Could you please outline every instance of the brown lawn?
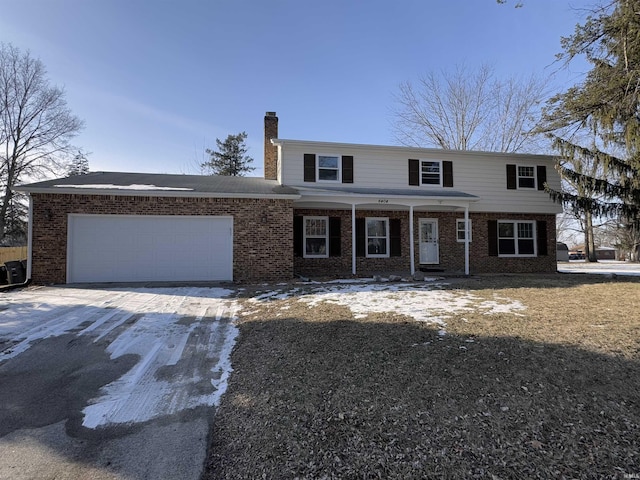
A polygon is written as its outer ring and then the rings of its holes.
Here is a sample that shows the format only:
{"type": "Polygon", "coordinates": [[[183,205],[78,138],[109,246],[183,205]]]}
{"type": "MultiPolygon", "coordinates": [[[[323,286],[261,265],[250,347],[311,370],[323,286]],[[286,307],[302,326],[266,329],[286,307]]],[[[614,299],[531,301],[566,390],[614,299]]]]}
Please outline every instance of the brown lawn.
{"type": "Polygon", "coordinates": [[[486,310],[470,308],[446,319],[446,336],[437,334],[441,327],[389,311],[355,319],[349,307],[326,302],[313,306],[299,300],[303,292],[284,300],[245,302],[245,312],[239,320],[240,335],[232,357],[234,372],[214,421],[205,479],[310,478],[356,478],[360,479],[463,478],[517,479],[532,478],[634,478],[640,471],[640,279],[557,274],[548,276],[507,276],[448,280],[441,292],[473,295],[477,302],[499,298],[523,303],[524,311],[487,314],[486,310]]]}

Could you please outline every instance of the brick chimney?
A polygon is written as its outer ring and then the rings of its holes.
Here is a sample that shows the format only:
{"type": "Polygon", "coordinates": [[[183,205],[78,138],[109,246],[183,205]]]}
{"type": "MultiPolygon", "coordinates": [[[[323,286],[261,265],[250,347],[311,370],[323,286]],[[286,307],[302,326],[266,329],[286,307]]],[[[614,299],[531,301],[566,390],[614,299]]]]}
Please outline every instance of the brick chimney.
{"type": "Polygon", "coordinates": [[[264,119],[264,178],[266,179],[277,180],[278,175],[277,166],[278,156],[278,151],[275,145],[271,144],[270,140],[278,138],[278,117],[276,116],[276,112],[266,112],[264,119]]]}

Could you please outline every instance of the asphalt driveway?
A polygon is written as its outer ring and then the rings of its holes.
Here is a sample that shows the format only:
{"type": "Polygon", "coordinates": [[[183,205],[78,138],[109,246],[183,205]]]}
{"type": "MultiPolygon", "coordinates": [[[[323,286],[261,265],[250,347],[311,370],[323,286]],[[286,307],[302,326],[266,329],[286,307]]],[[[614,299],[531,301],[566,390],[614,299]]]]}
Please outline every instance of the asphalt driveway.
{"type": "Polygon", "coordinates": [[[201,475],[211,423],[231,370],[230,356],[237,334],[233,321],[238,306],[229,296],[234,292],[221,288],[182,287],[178,288],[90,288],[50,287],[0,293],[0,479],[54,478],[59,479],[155,479],[166,478],[197,479],[201,475]]]}

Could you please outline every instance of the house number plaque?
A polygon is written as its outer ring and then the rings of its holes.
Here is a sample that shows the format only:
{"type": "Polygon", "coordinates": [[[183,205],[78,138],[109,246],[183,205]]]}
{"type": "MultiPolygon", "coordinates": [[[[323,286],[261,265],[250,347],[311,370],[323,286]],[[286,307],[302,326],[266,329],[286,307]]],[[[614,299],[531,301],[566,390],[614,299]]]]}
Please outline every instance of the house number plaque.
{"type": "Polygon", "coordinates": [[[387,199],[378,199],[378,203],[381,204],[388,204],[389,202],[389,200],[387,199]]]}

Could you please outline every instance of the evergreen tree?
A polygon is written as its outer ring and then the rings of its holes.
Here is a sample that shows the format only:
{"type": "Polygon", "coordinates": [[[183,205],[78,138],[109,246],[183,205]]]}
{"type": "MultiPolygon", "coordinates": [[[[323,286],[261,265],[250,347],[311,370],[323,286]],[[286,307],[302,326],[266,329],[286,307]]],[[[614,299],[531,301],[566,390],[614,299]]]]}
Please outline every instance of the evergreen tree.
{"type": "Polygon", "coordinates": [[[224,142],[218,139],[216,141],[218,150],[206,149],[206,152],[210,157],[209,161],[202,163],[202,168],[210,171],[212,175],[238,176],[242,176],[246,173],[253,171],[255,168],[248,165],[254,161],[250,156],[246,155],[248,149],[245,143],[247,136],[247,132],[242,132],[236,135],[229,135],[224,142]]]}
{"type": "Polygon", "coordinates": [[[84,175],[89,173],[89,162],[86,153],[79,149],[78,151],[70,163],[67,173],[68,176],[84,175]]]}
{"type": "Polygon", "coordinates": [[[573,35],[561,40],[564,52],[557,57],[567,62],[578,56],[584,56],[592,65],[583,82],[554,97],[550,102],[545,117],[545,128],[562,158],[558,167],[561,174],[574,188],[570,191],[550,191],[552,198],[587,216],[614,216],[624,218],[636,227],[640,221],[640,0],[614,0],[592,12],[583,24],[577,25],[573,35]],[[580,141],[586,131],[592,140],[586,145],[580,141]],[[591,168],[580,168],[587,163],[591,168]]]}

